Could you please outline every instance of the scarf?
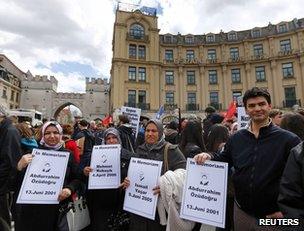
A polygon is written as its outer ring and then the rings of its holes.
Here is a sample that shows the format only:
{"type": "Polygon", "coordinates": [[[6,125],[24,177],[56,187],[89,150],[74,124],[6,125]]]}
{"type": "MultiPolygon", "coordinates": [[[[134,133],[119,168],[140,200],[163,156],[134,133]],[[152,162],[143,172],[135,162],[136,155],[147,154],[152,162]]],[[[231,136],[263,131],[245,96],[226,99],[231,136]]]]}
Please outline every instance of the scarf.
{"type": "Polygon", "coordinates": [[[46,122],[42,127],[42,138],[40,142],[41,145],[53,150],[58,150],[62,147],[64,143],[62,142],[62,136],[63,132],[62,128],[58,122],[54,121],[48,121],[50,122],[46,122]],[[45,143],[44,137],[45,131],[47,128],[47,127],[51,126],[51,125],[56,127],[60,135],[60,141],[60,142],[55,145],[49,145],[45,143]]]}

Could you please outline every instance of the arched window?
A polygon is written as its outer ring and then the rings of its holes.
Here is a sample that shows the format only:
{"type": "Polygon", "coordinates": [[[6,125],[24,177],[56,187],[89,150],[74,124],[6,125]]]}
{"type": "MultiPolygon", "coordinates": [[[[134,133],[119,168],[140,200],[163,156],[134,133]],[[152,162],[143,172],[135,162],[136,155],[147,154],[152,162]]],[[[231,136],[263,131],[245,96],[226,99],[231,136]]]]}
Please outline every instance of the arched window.
{"type": "Polygon", "coordinates": [[[131,24],[130,31],[130,35],[135,37],[137,38],[141,38],[143,37],[145,33],[144,31],[144,27],[139,24],[133,24],[132,26],[131,24]]]}

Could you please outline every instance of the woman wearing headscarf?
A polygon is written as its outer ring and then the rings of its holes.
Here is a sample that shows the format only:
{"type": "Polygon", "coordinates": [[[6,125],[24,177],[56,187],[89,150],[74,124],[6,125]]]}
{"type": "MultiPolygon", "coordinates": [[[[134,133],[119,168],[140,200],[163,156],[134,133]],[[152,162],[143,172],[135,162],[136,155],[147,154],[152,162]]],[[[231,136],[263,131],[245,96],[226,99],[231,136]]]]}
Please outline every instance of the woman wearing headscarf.
{"type": "MultiPolygon", "coordinates": [[[[89,229],[93,231],[106,230],[111,230],[109,226],[108,220],[111,214],[115,214],[118,210],[121,210],[123,206],[123,202],[124,192],[120,187],[116,189],[106,189],[92,190],[88,190],[87,194],[88,206],[90,212],[91,224],[91,229],[89,229]]],[[[117,129],[111,127],[104,131],[104,135],[103,144],[108,145],[121,144],[121,140],[117,129]]],[[[135,154],[121,147],[121,153],[120,157],[121,165],[121,179],[123,179],[127,176],[127,172],[130,160],[135,154]]],[[[83,171],[83,174],[87,177],[90,175],[88,174],[94,170],[90,167],[86,166],[83,171]]]]}
{"type": "MultiPolygon", "coordinates": [[[[16,223],[15,230],[18,231],[38,231],[42,230],[47,231],[52,231],[57,230],[57,221],[61,204],[67,202],[72,194],[78,190],[80,186],[80,182],[77,178],[76,173],[77,170],[73,159],[73,155],[70,153],[63,186],[63,188],[59,194],[58,198],[59,204],[16,204],[20,209],[20,217],[16,223]]],[[[39,149],[60,151],[68,152],[63,146],[64,142],[62,140],[62,129],[60,125],[55,121],[51,121],[44,124],[41,131],[42,137],[40,142],[39,149]]],[[[26,168],[33,158],[32,154],[28,154],[25,158],[21,158],[17,166],[17,170],[21,171],[26,168]]]]}
{"type": "MultiPolygon", "coordinates": [[[[145,128],[145,143],[139,146],[136,151],[138,158],[148,159],[160,161],[164,161],[164,152],[166,144],[169,143],[164,140],[163,127],[161,122],[157,120],[151,119],[147,124],[145,128]]],[[[165,230],[167,227],[160,225],[160,221],[158,213],[156,213],[155,220],[151,220],[131,213],[131,219],[130,230],[135,231],[150,231],[165,230]]],[[[169,144],[167,158],[169,170],[173,171],[177,169],[181,168],[185,169],[186,165],[186,161],[184,156],[179,149],[177,145],[169,144]]],[[[154,189],[154,194],[159,193],[159,188],[157,185],[154,189]]],[[[163,163],[163,168],[161,172],[162,176],[165,172],[165,166],[163,163]]],[[[128,182],[125,186],[128,186],[128,182]]]]}

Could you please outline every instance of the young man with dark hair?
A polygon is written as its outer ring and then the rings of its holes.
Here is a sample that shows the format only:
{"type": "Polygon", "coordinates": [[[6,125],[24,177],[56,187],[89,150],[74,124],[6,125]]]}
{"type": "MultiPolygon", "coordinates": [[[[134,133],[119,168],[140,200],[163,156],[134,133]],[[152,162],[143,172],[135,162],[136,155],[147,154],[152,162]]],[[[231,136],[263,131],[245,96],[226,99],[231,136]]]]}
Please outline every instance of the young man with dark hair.
{"type": "MultiPolygon", "coordinates": [[[[269,117],[269,113],[271,109],[271,99],[269,93],[265,90],[255,87],[245,92],[243,99],[245,109],[251,120],[246,129],[240,130],[230,137],[221,153],[214,153],[213,155],[206,153],[198,154],[195,158],[198,163],[202,163],[207,160],[212,159],[218,161],[228,162],[230,167],[234,167],[235,171],[232,177],[235,189],[234,224],[235,231],[258,230],[260,229],[257,222],[257,218],[282,218],[283,216],[277,205],[277,200],[279,193],[279,184],[290,150],[300,143],[300,139],[292,133],[273,125],[269,117]]],[[[273,229],[266,227],[270,230],[273,229]]]]}
{"type": "Polygon", "coordinates": [[[124,114],[120,115],[119,116],[119,122],[117,130],[119,131],[119,134],[121,139],[121,143],[122,147],[126,149],[131,152],[134,152],[135,148],[135,135],[132,128],[130,124],[130,121],[128,116],[124,114]]]}

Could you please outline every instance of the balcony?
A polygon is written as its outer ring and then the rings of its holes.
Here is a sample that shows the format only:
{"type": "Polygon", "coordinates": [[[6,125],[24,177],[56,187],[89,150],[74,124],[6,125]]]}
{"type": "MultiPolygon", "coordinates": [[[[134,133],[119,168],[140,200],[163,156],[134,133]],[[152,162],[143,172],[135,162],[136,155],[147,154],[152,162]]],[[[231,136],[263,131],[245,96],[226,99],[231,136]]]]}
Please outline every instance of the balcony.
{"type": "Polygon", "coordinates": [[[291,49],[285,49],[287,50],[282,50],[278,52],[278,56],[283,56],[292,55],[293,54],[293,50],[291,49]]]}
{"type": "Polygon", "coordinates": [[[177,104],[164,104],[164,108],[166,111],[170,111],[174,110],[178,108],[177,104]]]}
{"type": "Polygon", "coordinates": [[[213,107],[217,110],[222,110],[222,104],[221,103],[213,102],[209,104],[208,105],[208,106],[212,106],[213,107]]]}
{"type": "Polygon", "coordinates": [[[215,58],[208,58],[206,59],[207,63],[213,64],[211,63],[216,63],[219,61],[215,58]]]}
{"type": "Polygon", "coordinates": [[[198,111],[199,109],[199,104],[186,104],[186,110],[189,111],[198,111]]]}
{"type": "Polygon", "coordinates": [[[127,102],[123,104],[125,105],[123,106],[132,107],[136,108],[136,103],[134,102],[127,102]]]}
{"type": "Polygon", "coordinates": [[[142,110],[150,110],[150,104],[148,103],[137,103],[137,108],[140,108],[142,110]]]}
{"type": "Polygon", "coordinates": [[[267,58],[266,54],[260,53],[262,54],[256,54],[252,56],[251,55],[251,60],[262,60],[267,58]]]}
{"type": "Polygon", "coordinates": [[[299,99],[291,99],[287,100],[284,100],[283,103],[283,107],[286,108],[290,108],[294,106],[295,105],[297,105],[301,106],[301,100],[299,99]]]}
{"type": "Polygon", "coordinates": [[[124,106],[136,108],[139,108],[143,110],[150,110],[150,104],[148,103],[138,103],[130,102],[126,102],[125,101],[124,106]]]}
{"type": "Polygon", "coordinates": [[[136,41],[149,42],[149,36],[147,35],[142,35],[132,34],[128,32],[127,33],[127,40],[132,41],[136,41]]]}
{"type": "Polygon", "coordinates": [[[232,57],[228,59],[228,62],[231,63],[236,63],[244,61],[243,60],[243,58],[241,57],[232,57]]]}

